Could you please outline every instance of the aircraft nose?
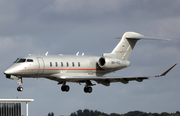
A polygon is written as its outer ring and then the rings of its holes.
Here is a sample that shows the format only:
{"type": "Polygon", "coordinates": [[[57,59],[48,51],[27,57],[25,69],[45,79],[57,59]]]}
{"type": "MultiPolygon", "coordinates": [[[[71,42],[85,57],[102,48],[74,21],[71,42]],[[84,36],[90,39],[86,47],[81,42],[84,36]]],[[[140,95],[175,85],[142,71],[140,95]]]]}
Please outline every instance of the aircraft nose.
{"type": "Polygon", "coordinates": [[[11,68],[9,68],[5,70],[4,73],[6,75],[11,75],[13,73],[11,68]]]}
{"type": "Polygon", "coordinates": [[[6,69],[4,72],[4,73],[6,76],[6,78],[11,79],[16,79],[17,81],[18,78],[16,76],[12,75],[13,71],[12,73],[10,69],[6,69]]]}
{"type": "Polygon", "coordinates": [[[10,71],[9,70],[5,70],[4,73],[5,75],[9,75],[10,73],[10,71]]]}

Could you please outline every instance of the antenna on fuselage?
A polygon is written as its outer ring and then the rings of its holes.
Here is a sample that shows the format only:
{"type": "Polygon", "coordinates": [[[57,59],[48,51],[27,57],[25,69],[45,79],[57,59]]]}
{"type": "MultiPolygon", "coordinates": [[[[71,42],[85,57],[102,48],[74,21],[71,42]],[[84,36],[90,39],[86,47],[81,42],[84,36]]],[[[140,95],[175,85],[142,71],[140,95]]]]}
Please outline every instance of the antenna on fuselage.
{"type": "Polygon", "coordinates": [[[77,52],[76,55],[77,57],[79,54],[79,52],[77,52]]]}
{"type": "Polygon", "coordinates": [[[48,50],[45,55],[47,56],[48,54],[48,50]]]}

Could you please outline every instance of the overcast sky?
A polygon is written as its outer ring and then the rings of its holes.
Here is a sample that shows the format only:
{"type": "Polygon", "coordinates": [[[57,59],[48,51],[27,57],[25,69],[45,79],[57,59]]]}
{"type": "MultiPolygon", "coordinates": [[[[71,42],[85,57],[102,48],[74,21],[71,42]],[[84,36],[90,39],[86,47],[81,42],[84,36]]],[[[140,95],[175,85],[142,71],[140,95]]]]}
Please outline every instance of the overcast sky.
{"type": "MultiPolygon", "coordinates": [[[[92,55],[101,56],[101,54],[111,52],[119,41],[114,37],[121,37],[125,31],[133,31],[148,36],[171,39],[172,40],[167,42],[157,41],[138,41],[129,59],[131,63],[131,67],[108,75],[119,76],[144,76],[160,74],[173,65],[180,62],[180,6],[180,0],[159,0],[155,1],[149,0],[0,0],[0,54],[1,63],[0,99],[7,98],[11,98],[33,99],[36,101],[29,103],[29,115],[34,116],[46,116],[50,112],[54,112],[56,116],[63,115],[67,115],[80,109],[87,109],[98,110],[107,113],[117,113],[121,114],[130,111],[138,110],[146,112],[175,112],[179,110],[180,106],[180,88],[180,66],[178,65],[164,77],[160,78],[152,78],[141,83],[137,82],[130,82],[129,84],[113,83],[108,87],[98,84],[94,86],[92,94],[85,94],[83,90],[84,84],[81,85],[72,83],[66,83],[70,86],[70,90],[67,94],[61,91],[61,85],[57,85],[57,82],[44,79],[23,79],[23,85],[24,90],[22,93],[17,91],[18,84],[16,80],[10,80],[5,78],[3,71],[18,57],[30,54],[44,54],[49,50],[49,55],[53,54],[76,54],[78,51],[87,55],[92,55]]],[[[22,113],[25,114],[25,108],[22,113]]]]}

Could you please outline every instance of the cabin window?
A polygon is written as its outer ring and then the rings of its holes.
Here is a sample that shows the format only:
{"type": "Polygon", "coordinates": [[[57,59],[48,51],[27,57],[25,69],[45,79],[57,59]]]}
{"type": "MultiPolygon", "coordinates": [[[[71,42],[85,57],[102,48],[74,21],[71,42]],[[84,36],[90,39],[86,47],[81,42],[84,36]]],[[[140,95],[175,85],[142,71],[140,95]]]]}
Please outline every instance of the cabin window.
{"type": "Polygon", "coordinates": [[[80,62],[78,62],[78,67],[80,67],[80,62]]]}
{"type": "Polygon", "coordinates": [[[56,67],[59,65],[57,64],[59,63],[55,62],[56,67]]]}
{"type": "Polygon", "coordinates": [[[67,61],[67,66],[68,68],[69,64],[67,61]]]}
{"type": "Polygon", "coordinates": [[[33,59],[27,59],[27,62],[33,62],[33,59]]]}
{"type": "Polygon", "coordinates": [[[50,62],[50,67],[52,67],[52,62],[50,62]]]}
{"type": "Polygon", "coordinates": [[[72,64],[73,68],[75,66],[73,61],[72,64]]]}
{"type": "Polygon", "coordinates": [[[63,62],[61,62],[61,67],[63,67],[63,62]]]}

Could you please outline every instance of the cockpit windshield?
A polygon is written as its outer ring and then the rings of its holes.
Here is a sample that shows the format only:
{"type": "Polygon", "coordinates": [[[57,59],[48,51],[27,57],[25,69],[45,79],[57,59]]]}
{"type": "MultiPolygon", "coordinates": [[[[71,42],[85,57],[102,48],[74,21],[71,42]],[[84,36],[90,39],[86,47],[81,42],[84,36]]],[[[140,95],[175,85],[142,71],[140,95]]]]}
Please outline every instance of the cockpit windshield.
{"type": "Polygon", "coordinates": [[[13,63],[20,63],[29,62],[33,62],[33,59],[29,59],[21,58],[17,58],[15,62],[13,63]]]}
{"type": "Polygon", "coordinates": [[[14,63],[18,63],[16,62],[20,59],[18,58],[14,61],[14,63]]]}
{"type": "Polygon", "coordinates": [[[26,61],[26,59],[20,59],[16,62],[18,63],[22,63],[26,61]]]}

